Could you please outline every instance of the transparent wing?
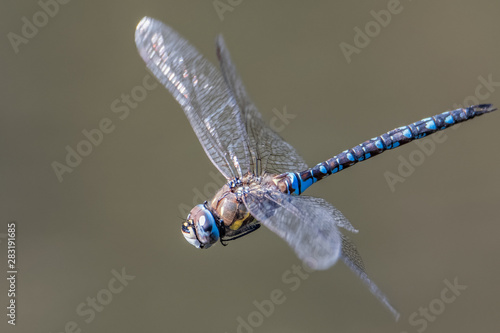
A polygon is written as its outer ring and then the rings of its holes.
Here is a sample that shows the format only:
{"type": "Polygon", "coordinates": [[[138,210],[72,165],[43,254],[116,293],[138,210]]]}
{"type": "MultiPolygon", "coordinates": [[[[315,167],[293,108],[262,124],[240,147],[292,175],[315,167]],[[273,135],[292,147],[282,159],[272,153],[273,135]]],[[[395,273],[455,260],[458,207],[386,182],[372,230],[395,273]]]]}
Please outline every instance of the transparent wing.
{"type": "Polygon", "coordinates": [[[344,262],[362,281],[366,285],[370,291],[393,315],[397,321],[400,315],[398,311],[391,305],[388,299],[381,291],[378,287],[368,276],[365,271],[363,261],[357,250],[355,245],[351,242],[349,238],[344,235],[341,235],[342,239],[342,249],[341,258],[344,262]]]}
{"type": "Polygon", "coordinates": [[[298,257],[313,269],[327,269],[336,263],[339,258],[360,278],[370,291],[393,315],[397,321],[400,315],[397,310],[392,306],[387,298],[365,272],[363,261],[356,248],[349,238],[338,231],[337,226],[353,232],[358,232],[343,215],[340,211],[324,200],[320,198],[304,196],[290,196],[269,188],[257,187],[249,192],[244,198],[244,202],[251,213],[259,222],[267,227],[284,239],[295,251],[298,257]]]}
{"type": "Polygon", "coordinates": [[[264,122],[261,115],[246,93],[244,86],[231,60],[229,52],[225,45],[223,38],[219,35],[217,39],[217,55],[220,63],[222,74],[237,103],[243,114],[250,145],[250,151],[255,161],[260,161],[261,165],[254,162],[252,165],[254,174],[261,174],[266,171],[272,174],[277,174],[285,172],[293,172],[308,169],[307,165],[292,146],[285,141],[264,122]]]}
{"type": "Polygon", "coordinates": [[[308,196],[292,196],[284,194],[271,188],[257,187],[244,196],[243,200],[252,215],[261,223],[283,238],[294,250],[299,258],[311,268],[321,270],[326,269],[334,265],[341,255],[342,237],[336,226],[346,225],[344,216],[332,206],[322,199],[308,196]]]}
{"type": "Polygon", "coordinates": [[[250,158],[244,123],[240,109],[228,88],[218,69],[209,62],[186,40],[169,27],[158,21],[148,17],[144,17],[137,26],[135,34],[135,41],[139,52],[148,67],[162,84],[166,87],[182,107],[191,125],[206,153],[213,163],[226,178],[241,177],[250,170],[250,158]]]}

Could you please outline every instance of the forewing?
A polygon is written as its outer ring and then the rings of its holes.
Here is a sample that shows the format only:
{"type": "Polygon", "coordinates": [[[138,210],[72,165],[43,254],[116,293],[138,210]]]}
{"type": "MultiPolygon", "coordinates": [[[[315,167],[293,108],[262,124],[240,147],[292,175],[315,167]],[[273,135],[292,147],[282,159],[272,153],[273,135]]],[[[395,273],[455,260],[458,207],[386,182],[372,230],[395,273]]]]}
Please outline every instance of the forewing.
{"type": "Polygon", "coordinates": [[[343,235],[338,231],[337,226],[350,231],[357,232],[341,212],[326,201],[320,198],[304,196],[295,196],[287,195],[269,188],[256,188],[244,196],[244,201],[251,214],[261,223],[283,238],[295,251],[298,257],[313,269],[327,269],[336,263],[339,258],[360,278],[370,291],[393,315],[397,321],[400,313],[390,304],[388,299],[366,273],[362,259],[355,246],[347,236],[343,235]]]}
{"type": "Polygon", "coordinates": [[[136,27],[135,40],[139,52],[148,67],[157,78],[170,92],[182,107],[191,125],[206,153],[213,163],[226,178],[240,177],[250,170],[249,153],[243,117],[238,105],[233,97],[219,71],[209,62],[186,40],[169,27],[158,21],[145,16],[136,27]]]}
{"type": "Polygon", "coordinates": [[[349,238],[344,235],[341,235],[342,239],[342,251],[341,258],[344,262],[363,282],[367,286],[370,291],[393,315],[397,321],[400,315],[398,311],[391,305],[388,299],[381,291],[378,287],[368,276],[365,271],[364,265],[362,259],[357,250],[355,245],[351,242],[349,238]]]}
{"type": "Polygon", "coordinates": [[[254,173],[257,174],[265,172],[275,174],[286,172],[293,172],[305,170],[308,166],[291,145],[285,141],[263,121],[263,118],[248,96],[241,80],[231,60],[229,52],[225,45],[222,35],[217,37],[217,54],[220,64],[222,74],[238,105],[245,119],[246,128],[249,138],[250,149],[254,162],[252,165],[254,173]],[[259,160],[262,166],[259,167],[255,160],[259,160]]]}
{"type": "Polygon", "coordinates": [[[299,258],[313,269],[324,270],[335,264],[341,254],[341,235],[337,228],[337,220],[325,206],[323,199],[305,196],[292,196],[276,191],[261,188],[252,190],[244,196],[244,201],[251,214],[261,223],[283,238],[294,250],[299,258]]]}

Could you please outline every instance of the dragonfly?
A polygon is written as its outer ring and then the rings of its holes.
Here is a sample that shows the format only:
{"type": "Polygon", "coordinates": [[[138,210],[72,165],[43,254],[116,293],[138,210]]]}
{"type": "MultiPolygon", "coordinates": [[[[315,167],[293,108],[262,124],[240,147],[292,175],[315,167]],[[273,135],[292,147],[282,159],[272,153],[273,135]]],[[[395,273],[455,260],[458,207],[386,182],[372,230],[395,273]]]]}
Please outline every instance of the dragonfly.
{"type": "Polygon", "coordinates": [[[442,113],[393,130],[362,143],[310,168],[294,148],[268,126],[247,93],[232,61],[222,36],[216,38],[216,51],[220,69],[216,68],[198,52],[196,48],[174,30],[161,22],[145,16],[136,27],[135,40],[140,55],[149,69],[170,92],[180,105],[210,160],[228,181],[210,200],[195,206],[182,224],[181,229],[186,240],[197,248],[206,249],[219,242],[223,244],[249,234],[263,225],[278,235],[289,244],[299,258],[310,268],[316,270],[327,270],[340,259],[359,277],[374,295],[398,320],[399,314],[375,283],[368,277],[361,257],[352,241],[339,230],[358,232],[338,209],[322,198],[301,195],[306,189],[316,182],[367,159],[467,120],[497,110],[490,104],[481,104],[442,113]]]}

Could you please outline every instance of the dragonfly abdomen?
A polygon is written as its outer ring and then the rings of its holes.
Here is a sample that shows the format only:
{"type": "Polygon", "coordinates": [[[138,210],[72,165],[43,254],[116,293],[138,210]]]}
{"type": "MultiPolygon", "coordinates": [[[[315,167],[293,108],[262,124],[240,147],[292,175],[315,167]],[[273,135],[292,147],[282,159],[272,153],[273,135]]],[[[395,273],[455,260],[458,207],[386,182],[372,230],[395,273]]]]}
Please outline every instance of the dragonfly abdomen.
{"type": "Polygon", "coordinates": [[[302,172],[288,173],[283,174],[276,177],[277,184],[281,191],[291,194],[301,194],[310,186],[316,182],[332,174],[336,173],[357,163],[368,159],[382,153],[387,150],[399,147],[414,140],[419,139],[462,122],[469,120],[477,116],[497,110],[490,104],[482,104],[446,112],[418,121],[406,126],[399,127],[379,136],[366,141],[350,149],[346,150],[330,159],[320,163],[313,167],[302,172]]]}

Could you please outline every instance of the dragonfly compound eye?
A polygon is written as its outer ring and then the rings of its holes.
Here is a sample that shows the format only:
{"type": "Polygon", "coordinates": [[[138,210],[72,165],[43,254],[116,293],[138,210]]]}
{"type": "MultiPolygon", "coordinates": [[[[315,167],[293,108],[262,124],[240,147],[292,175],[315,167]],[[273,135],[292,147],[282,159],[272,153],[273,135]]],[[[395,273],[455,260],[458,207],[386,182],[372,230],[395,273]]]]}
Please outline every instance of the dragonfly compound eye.
{"type": "Polygon", "coordinates": [[[198,248],[208,249],[208,248],[219,240],[219,230],[212,214],[204,205],[200,204],[193,208],[188,216],[187,220],[183,223],[181,228],[184,236],[189,243],[198,248]]]}

